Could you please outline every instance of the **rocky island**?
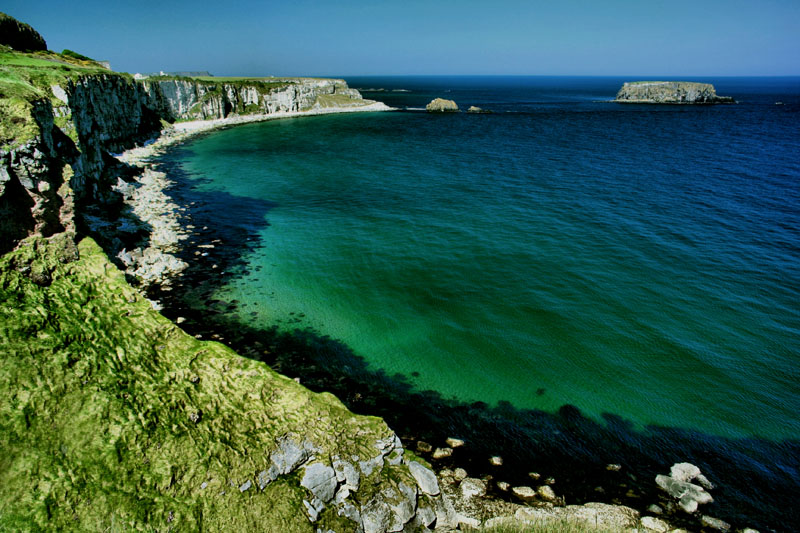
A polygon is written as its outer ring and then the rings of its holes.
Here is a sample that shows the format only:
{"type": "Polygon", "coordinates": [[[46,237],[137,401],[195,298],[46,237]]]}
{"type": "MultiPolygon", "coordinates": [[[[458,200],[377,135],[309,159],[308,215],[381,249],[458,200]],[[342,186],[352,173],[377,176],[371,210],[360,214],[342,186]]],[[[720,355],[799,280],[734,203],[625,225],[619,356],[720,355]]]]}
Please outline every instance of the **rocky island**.
{"type": "Polygon", "coordinates": [[[623,103],[668,104],[725,104],[736,103],[732,97],[718,96],[712,84],[692,82],[666,81],[638,81],[636,82],[626,82],[617,94],[614,102],[623,103]]]}
{"type": "Polygon", "coordinates": [[[437,113],[458,112],[459,110],[457,104],[453,100],[449,100],[440,98],[436,98],[426,105],[426,111],[430,113],[437,113]]]}

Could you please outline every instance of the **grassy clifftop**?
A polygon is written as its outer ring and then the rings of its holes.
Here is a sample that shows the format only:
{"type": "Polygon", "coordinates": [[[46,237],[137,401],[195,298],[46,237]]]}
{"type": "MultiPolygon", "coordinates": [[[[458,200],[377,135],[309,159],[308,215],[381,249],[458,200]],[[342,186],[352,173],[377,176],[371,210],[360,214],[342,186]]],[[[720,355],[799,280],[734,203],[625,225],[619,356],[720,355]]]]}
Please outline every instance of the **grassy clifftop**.
{"type": "Polygon", "coordinates": [[[32,116],[33,101],[48,100],[56,107],[64,105],[54,94],[50,88],[54,85],[65,87],[69,80],[75,80],[81,76],[95,74],[109,74],[108,70],[93,61],[80,59],[47,51],[29,52],[18,52],[0,44],[0,149],[9,149],[29,141],[39,133],[38,126],[32,116]]]}
{"type": "MultiPolygon", "coordinates": [[[[317,527],[348,531],[355,526],[328,507],[315,525],[309,522],[302,501],[312,495],[299,484],[301,469],[280,476],[261,491],[258,483],[281,442],[291,439],[311,450],[309,460],[329,464],[337,455],[353,461],[375,459],[376,441],[393,437],[380,419],[352,415],[330,394],[315,394],[257,362],[240,357],[221,344],[193,339],[159,314],[126,283],[123,274],[110,264],[101,249],[87,237],[76,246],[66,233],[48,239],[34,238],[0,259],[0,391],[0,511],[0,530],[151,530],[225,530],[312,531],[317,527]]],[[[392,475],[386,467],[372,476],[392,475]]]]}

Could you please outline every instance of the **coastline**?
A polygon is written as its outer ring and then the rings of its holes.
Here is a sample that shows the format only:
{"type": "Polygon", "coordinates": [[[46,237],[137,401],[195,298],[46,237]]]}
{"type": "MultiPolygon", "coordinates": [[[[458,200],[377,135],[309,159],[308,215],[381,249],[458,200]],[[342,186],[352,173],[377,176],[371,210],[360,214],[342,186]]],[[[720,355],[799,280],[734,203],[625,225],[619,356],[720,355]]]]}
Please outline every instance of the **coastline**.
{"type": "MultiPolygon", "coordinates": [[[[174,183],[167,174],[156,169],[150,159],[164,153],[170,147],[188,140],[195,136],[223,128],[246,124],[291,118],[346,113],[395,111],[382,102],[373,102],[366,105],[343,107],[315,108],[305,111],[278,112],[266,114],[236,115],[219,119],[178,122],[160,131],[158,137],[139,146],[114,155],[120,162],[140,169],[131,184],[119,178],[113,189],[123,196],[127,211],[122,216],[128,220],[121,225],[110,226],[98,218],[89,218],[92,229],[112,241],[117,232],[135,233],[144,225],[147,229],[146,243],[131,250],[123,248],[116,253],[116,260],[130,278],[145,291],[152,286],[169,287],[175,277],[188,268],[188,263],[175,256],[182,241],[188,239],[191,228],[183,227],[179,221],[181,214],[190,207],[177,205],[164,191],[174,183]]],[[[156,311],[161,309],[161,304],[151,298],[151,302],[156,311]]]]}
{"type": "Polygon", "coordinates": [[[384,112],[397,110],[381,102],[374,102],[368,105],[345,107],[315,108],[304,111],[279,112],[264,114],[235,115],[220,119],[184,121],[175,123],[161,130],[158,137],[151,142],[147,142],[144,146],[132,148],[116,156],[120,161],[130,164],[143,163],[157,151],[186,140],[195,135],[230,126],[281,119],[332,114],[366,112],[384,112]]]}
{"type": "MultiPolygon", "coordinates": [[[[304,347],[286,338],[274,340],[278,347],[259,337],[260,332],[237,334],[217,321],[208,319],[216,310],[195,316],[178,303],[182,283],[178,283],[174,291],[168,282],[152,284],[147,295],[157,302],[164,302],[164,314],[196,338],[209,338],[226,344],[245,357],[264,361],[281,374],[291,377],[317,392],[331,392],[341,399],[353,412],[381,416],[397,432],[407,449],[414,449],[434,466],[440,485],[453,488],[452,497],[458,497],[456,488],[463,478],[460,472],[469,472],[471,481],[481,481],[488,506],[503,510],[501,514],[493,517],[508,519],[520,508],[528,510],[518,515],[531,519],[538,508],[518,504],[521,499],[509,490],[512,485],[504,480],[513,481],[513,486],[521,485],[520,478],[528,478],[528,485],[554,486],[559,493],[551,501],[537,500],[543,509],[569,509],[578,513],[594,508],[590,505],[605,505],[604,509],[639,513],[629,506],[638,499],[656,500],[658,492],[652,489],[639,493],[640,487],[653,484],[651,479],[636,484],[636,477],[632,471],[611,468],[619,465],[602,465],[590,473],[579,468],[576,472],[564,472],[531,466],[517,473],[516,479],[504,476],[500,467],[487,461],[486,451],[470,440],[465,448],[440,452],[448,447],[445,439],[425,428],[414,430],[412,426],[396,427],[385,415],[386,410],[399,410],[403,405],[394,398],[386,399],[381,396],[403,395],[406,391],[383,392],[379,383],[371,390],[364,390],[364,383],[356,379],[339,388],[333,382],[341,384],[342,376],[333,374],[323,377],[326,372],[316,361],[290,361],[281,354],[302,352],[304,347]],[[364,391],[349,398],[344,389],[364,391]],[[577,482],[582,486],[577,495],[572,491],[577,482]],[[609,503],[594,504],[597,499],[609,503]],[[577,501],[580,505],[563,506],[577,501]],[[285,340],[291,344],[280,347],[285,340]],[[437,458],[442,452],[449,455],[437,458]]],[[[240,117],[229,119],[180,123],[175,127],[164,130],[159,138],[146,146],[135,148],[120,155],[119,160],[145,168],[145,172],[157,173],[164,177],[159,182],[165,190],[173,183],[174,176],[155,170],[159,164],[149,159],[162,154],[169,147],[202,133],[229,126],[275,119],[359,111],[384,111],[392,108],[371,105],[355,109],[331,109],[240,117]]],[[[197,256],[193,262],[211,276],[209,266],[223,274],[227,269],[223,259],[216,258],[213,264],[202,265],[204,259],[197,256]]],[[[160,216],[175,221],[188,206],[180,207],[174,204],[160,216]]],[[[445,413],[449,405],[434,406],[432,418],[453,416],[445,413]]],[[[686,518],[670,515],[669,520],[692,530],[692,523],[686,518]]],[[[203,242],[218,243],[211,229],[202,235],[203,242]]],[[[519,468],[520,462],[511,458],[505,471],[519,468]]],[[[191,225],[184,228],[185,235],[195,228],[191,225]]],[[[183,274],[182,268],[170,276],[177,277],[183,274]]],[[[190,277],[184,284],[194,285],[190,277]]],[[[156,308],[161,310],[161,303],[155,303],[156,308]]],[[[637,506],[643,513],[646,506],[637,506]]],[[[485,505],[479,513],[486,513],[485,505]]],[[[217,250],[225,244],[216,244],[217,250]]],[[[203,244],[197,247],[215,246],[203,244]]]]}

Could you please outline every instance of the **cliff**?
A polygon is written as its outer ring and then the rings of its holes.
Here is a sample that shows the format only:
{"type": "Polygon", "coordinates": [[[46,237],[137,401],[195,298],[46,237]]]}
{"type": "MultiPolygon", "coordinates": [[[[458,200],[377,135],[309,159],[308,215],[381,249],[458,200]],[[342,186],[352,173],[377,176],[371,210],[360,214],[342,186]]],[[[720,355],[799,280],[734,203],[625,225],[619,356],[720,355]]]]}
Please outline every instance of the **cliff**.
{"type": "Polygon", "coordinates": [[[207,119],[224,118],[232,114],[271,114],[281,112],[307,111],[316,107],[324,107],[332,99],[337,99],[340,106],[356,106],[365,104],[357,90],[348,88],[344,80],[299,78],[252,80],[211,81],[185,78],[161,79],[145,80],[142,85],[158,99],[162,99],[166,107],[164,114],[168,120],[207,119]]]}
{"type": "Polygon", "coordinates": [[[172,78],[138,82],[127,75],[106,72],[92,62],[51,53],[24,54],[0,50],[0,265],[0,421],[0,530],[155,530],[393,531],[456,523],[442,500],[435,474],[404,447],[381,419],[355,415],[329,394],[316,394],[258,362],[242,358],[221,344],[198,341],[158,314],[128,283],[95,241],[83,236],[99,223],[109,229],[102,238],[122,238],[122,193],[137,171],[113,156],[153,136],[171,121],[363,106],[370,103],[340,80],[301,79],[208,81],[172,78]]]}
{"type": "Polygon", "coordinates": [[[118,208],[121,196],[113,189],[119,179],[128,179],[130,173],[112,156],[155,136],[164,126],[176,121],[218,119],[239,116],[335,109],[352,109],[372,104],[342,80],[300,78],[207,80],[184,78],[158,78],[139,81],[125,74],[110,73],[95,63],[51,53],[24,54],[7,52],[0,53],[0,68],[6,76],[0,77],[0,109],[3,113],[0,129],[0,253],[10,250],[16,242],[28,235],[50,235],[76,224],[80,226],[118,208]]]}
{"type": "Polygon", "coordinates": [[[687,82],[641,81],[639,82],[626,82],[617,94],[614,102],[626,103],[673,104],[709,104],[736,103],[732,97],[718,96],[713,85],[705,83],[687,82]]]}

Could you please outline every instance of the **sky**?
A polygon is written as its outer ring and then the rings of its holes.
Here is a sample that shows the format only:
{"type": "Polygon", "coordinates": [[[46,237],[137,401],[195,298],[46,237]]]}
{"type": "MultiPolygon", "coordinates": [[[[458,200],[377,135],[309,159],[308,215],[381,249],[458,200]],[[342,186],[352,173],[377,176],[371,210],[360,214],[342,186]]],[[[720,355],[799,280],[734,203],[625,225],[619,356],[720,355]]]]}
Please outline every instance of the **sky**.
{"type": "Polygon", "coordinates": [[[687,76],[775,76],[800,75],[800,0],[604,0],[496,0],[492,1],[350,0],[230,0],[219,2],[193,2],[186,0],[139,0],[134,2],[107,0],[2,0],[0,10],[32,26],[42,34],[51,50],[70,49],[99,60],[109,60],[114,70],[132,72],[206,70],[215,75],[338,76],[375,75],[497,75],[687,76]]]}

